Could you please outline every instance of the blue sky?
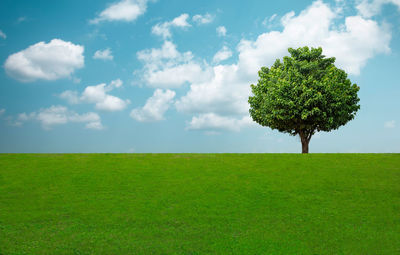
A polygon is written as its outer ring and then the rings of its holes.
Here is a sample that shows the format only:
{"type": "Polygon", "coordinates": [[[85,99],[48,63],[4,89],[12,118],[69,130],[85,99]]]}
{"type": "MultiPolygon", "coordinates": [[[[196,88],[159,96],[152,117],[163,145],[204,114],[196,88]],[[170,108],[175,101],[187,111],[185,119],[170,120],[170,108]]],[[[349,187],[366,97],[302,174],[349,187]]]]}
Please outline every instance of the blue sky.
{"type": "Polygon", "coordinates": [[[316,134],[310,142],[310,152],[400,152],[400,86],[398,76],[400,64],[400,2],[396,0],[318,1],[215,1],[141,0],[39,1],[3,0],[0,4],[0,60],[2,64],[0,75],[0,152],[275,152],[299,152],[301,148],[299,138],[276,132],[253,123],[248,114],[247,98],[250,94],[250,84],[257,82],[257,72],[261,66],[270,66],[275,60],[287,55],[287,47],[322,46],[325,55],[337,57],[336,65],[348,72],[351,80],[360,86],[361,109],[354,120],[334,132],[316,134]]]}

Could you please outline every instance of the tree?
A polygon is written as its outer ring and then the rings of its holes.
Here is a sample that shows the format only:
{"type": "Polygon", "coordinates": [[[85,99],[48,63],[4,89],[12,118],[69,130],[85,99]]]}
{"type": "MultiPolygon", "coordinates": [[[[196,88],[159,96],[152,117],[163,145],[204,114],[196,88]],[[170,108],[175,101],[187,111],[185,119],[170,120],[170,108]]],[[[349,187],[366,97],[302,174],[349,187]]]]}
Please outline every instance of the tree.
{"type": "Polygon", "coordinates": [[[271,68],[262,67],[259,73],[259,79],[257,85],[251,85],[253,96],[249,96],[250,114],[253,120],[259,124],[294,136],[299,135],[302,145],[302,153],[308,153],[309,143],[315,132],[323,131],[328,132],[336,129],[353,119],[360,108],[357,94],[359,87],[348,79],[346,72],[334,66],[335,58],[326,58],[322,53],[322,48],[312,48],[304,47],[296,49],[288,48],[290,55],[283,58],[283,64],[278,58],[271,68]]]}

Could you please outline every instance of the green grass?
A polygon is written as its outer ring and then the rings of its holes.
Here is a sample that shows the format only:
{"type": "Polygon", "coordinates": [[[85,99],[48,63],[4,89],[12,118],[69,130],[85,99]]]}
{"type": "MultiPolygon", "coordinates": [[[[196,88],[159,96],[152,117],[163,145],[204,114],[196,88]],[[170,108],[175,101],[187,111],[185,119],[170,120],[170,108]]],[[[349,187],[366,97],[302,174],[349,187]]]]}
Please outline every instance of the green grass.
{"type": "Polygon", "coordinates": [[[400,254],[400,154],[312,154],[308,155],[288,154],[0,154],[0,254],[392,254],[400,254]]]}

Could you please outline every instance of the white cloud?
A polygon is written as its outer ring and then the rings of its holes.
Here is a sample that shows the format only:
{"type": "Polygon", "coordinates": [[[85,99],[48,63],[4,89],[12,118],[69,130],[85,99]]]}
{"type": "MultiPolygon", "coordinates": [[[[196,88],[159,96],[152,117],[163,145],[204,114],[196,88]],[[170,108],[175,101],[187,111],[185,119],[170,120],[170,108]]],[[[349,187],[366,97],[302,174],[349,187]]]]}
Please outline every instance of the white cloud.
{"type": "Polygon", "coordinates": [[[98,16],[90,21],[90,23],[95,24],[106,21],[119,21],[130,22],[135,20],[146,12],[147,6],[147,0],[123,0],[112,4],[107,8],[101,12],[98,16]]]}
{"type": "Polygon", "coordinates": [[[170,23],[172,26],[179,27],[186,27],[191,26],[187,21],[187,20],[189,17],[189,15],[185,13],[186,14],[181,14],[181,15],[173,19],[170,23]]]}
{"type": "Polygon", "coordinates": [[[191,26],[188,22],[189,15],[185,13],[184,13],[170,21],[162,23],[159,23],[152,27],[152,33],[156,35],[161,36],[165,39],[169,38],[172,36],[171,31],[170,31],[172,27],[186,28],[191,26]]]}
{"type": "Polygon", "coordinates": [[[254,75],[261,66],[271,65],[275,60],[287,54],[287,48],[292,47],[310,46],[315,47],[321,46],[326,56],[335,56],[337,65],[351,74],[359,74],[361,68],[366,64],[367,60],[380,53],[386,53],[390,52],[389,43],[391,38],[391,34],[385,26],[381,26],[375,21],[365,19],[359,16],[346,17],[342,28],[335,29],[334,24],[338,14],[331,10],[328,5],[320,1],[316,1],[310,7],[303,11],[296,17],[294,12],[290,12],[281,19],[282,24],[284,28],[282,32],[276,31],[262,34],[254,41],[242,40],[239,46],[239,60],[240,68],[247,69],[248,74],[254,75]]]}
{"type": "Polygon", "coordinates": [[[109,85],[109,88],[107,89],[111,90],[115,88],[119,88],[122,87],[123,83],[121,79],[117,79],[112,81],[111,81],[109,85]]]}
{"type": "Polygon", "coordinates": [[[137,54],[138,59],[144,62],[144,69],[140,71],[142,78],[147,85],[151,87],[162,88],[175,88],[180,86],[187,82],[195,82],[207,79],[210,75],[208,70],[209,68],[193,60],[193,55],[190,51],[182,53],[176,50],[176,45],[169,41],[165,41],[163,45],[160,49],[155,48],[139,51],[137,54]]]}
{"type": "Polygon", "coordinates": [[[185,82],[189,82],[202,79],[203,71],[200,65],[196,63],[192,62],[188,62],[186,63],[178,64],[155,71],[148,74],[147,79],[149,85],[155,85],[152,87],[171,88],[178,87],[185,83],[185,82]]]}
{"type": "Polygon", "coordinates": [[[200,24],[207,24],[212,22],[214,18],[211,14],[207,13],[203,15],[198,14],[193,16],[192,19],[195,23],[200,24]]]}
{"type": "Polygon", "coordinates": [[[192,114],[205,113],[215,113],[221,115],[248,115],[248,105],[247,101],[250,94],[250,82],[242,77],[238,69],[238,65],[218,65],[213,68],[212,78],[206,81],[191,84],[188,93],[176,101],[176,107],[178,111],[192,114]]]}
{"type": "Polygon", "coordinates": [[[277,16],[277,14],[273,14],[272,16],[268,17],[267,17],[263,20],[262,25],[269,27],[269,28],[273,26],[272,25],[275,23],[277,16]]]}
{"type": "Polygon", "coordinates": [[[214,63],[218,63],[225,60],[230,58],[232,56],[232,52],[227,46],[223,46],[223,48],[214,55],[213,60],[214,63]]]}
{"type": "Polygon", "coordinates": [[[164,114],[169,108],[175,96],[175,92],[170,90],[165,90],[157,89],[152,96],[148,99],[143,107],[134,109],[131,112],[130,116],[134,119],[140,122],[147,122],[160,121],[164,119],[164,114]]]}
{"type": "Polygon", "coordinates": [[[56,80],[62,78],[69,77],[75,70],[84,67],[84,58],[83,54],[84,50],[83,46],[75,44],[58,39],[53,39],[48,43],[40,42],[30,46],[28,48],[13,54],[8,57],[4,65],[6,71],[8,75],[22,82],[30,82],[41,79],[44,80],[56,80]]]}
{"type": "Polygon", "coordinates": [[[162,47],[163,48],[157,49],[155,48],[143,50],[138,52],[137,55],[138,59],[145,62],[147,64],[156,65],[160,64],[161,61],[168,59],[181,59],[192,58],[192,54],[191,52],[187,52],[187,53],[182,55],[182,54],[177,51],[176,47],[175,43],[174,45],[171,41],[165,41],[162,47]]]}
{"type": "Polygon", "coordinates": [[[17,117],[9,116],[6,118],[8,122],[8,124],[12,126],[16,126],[18,127],[22,125],[25,122],[31,119],[34,119],[34,117],[36,113],[31,113],[31,115],[27,115],[26,113],[19,113],[17,117]]]}
{"type": "Polygon", "coordinates": [[[106,94],[116,88],[122,87],[122,81],[119,79],[112,81],[108,86],[104,83],[98,85],[86,87],[80,96],[77,91],[67,90],[60,94],[60,97],[65,100],[71,104],[86,103],[90,103],[95,104],[95,108],[99,110],[110,111],[119,111],[125,109],[130,102],[129,100],[123,100],[115,96],[106,94]]]}
{"type": "Polygon", "coordinates": [[[387,128],[391,128],[389,129],[394,128],[395,128],[396,124],[395,120],[390,120],[392,121],[387,121],[384,123],[384,127],[387,128]]]}
{"type": "Polygon", "coordinates": [[[74,112],[63,106],[54,106],[54,105],[48,108],[43,108],[36,112],[32,112],[28,114],[24,113],[19,114],[15,123],[16,126],[20,126],[25,122],[31,120],[39,121],[44,129],[49,130],[54,126],[59,125],[70,123],[84,123],[87,125],[84,127],[91,129],[103,129],[101,122],[100,116],[96,113],[92,112],[81,114],[74,112]]]}
{"type": "Polygon", "coordinates": [[[216,28],[217,35],[222,37],[226,36],[227,30],[224,26],[220,26],[216,28]]]}
{"type": "Polygon", "coordinates": [[[36,114],[37,113],[33,112],[28,115],[25,113],[20,113],[17,118],[17,120],[23,122],[23,121],[27,121],[31,119],[35,118],[36,114]]]}
{"type": "Polygon", "coordinates": [[[4,114],[6,110],[4,109],[0,109],[0,116],[4,114]]]}
{"type": "Polygon", "coordinates": [[[95,86],[90,86],[86,87],[82,94],[81,99],[84,102],[91,103],[95,104],[96,109],[107,111],[119,111],[125,109],[128,104],[129,104],[129,100],[123,100],[115,96],[107,94],[108,90],[109,91],[113,89],[103,83],[95,86]]]}
{"type": "Polygon", "coordinates": [[[99,121],[93,121],[95,122],[90,122],[85,125],[85,128],[89,129],[100,130],[104,129],[104,128],[101,122],[99,121]]]}
{"type": "Polygon", "coordinates": [[[0,31],[0,37],[4,39],[8,38],[7,37],[5,33],[1,30],[0,31]]]}
{"type": "Polygon", "coordinates": [[[80,103],[80,99],[77,91],[66,90],[60,94],[60,98],[65,99],[68,103],[72,104],[76,104],[80,103]]]}
{"type": "Polygon", "coordinates": [[[277,16],[277,14],[273,14],[268,20],[270,22],[272,22],[277,16]]]}
{"type": "Polygon", "coordinates": [[[400,0],[361,0],[356,7],[362,16],[369,18],[376,15],[381,12],[382,6],[386,4],[391,4],[397,6],[397,7],[400,12],[400,0]]]}
{"type": "Polygon", "coordinates": [[[198,116],[194,116],[190,122],[187,127],[188,130],[203,130],[212,131],[223,130],[239,132],[243,127],[254,125],[254,123],[249,116],[245,116],[239,119],[230,117],[220,116],[216,114],[212,113],[205,114],[201,114],[198,116]]]}
{"type": "Polygon", "coordinates": [[[94,55],[93,58],[94,59],[109,60],[113,60],[113,56],[111,50],[108,48],[104,50],[97,50],[94,55]]]}
{"type": "MultiPolygon", "coordinates": [[[[250,94],[250,85],[258,80],[257,73],[262,66],[271,66],[276,59],[288,55],[287,49],[291,47],[295,48],[305,46],[317,47],[322,46],[324,55],[336,57],[336,64],[351,74],[358,74],[369,59],[380,53],[390,53],[389,43],[392,35],[385,25],[380,25],[375,21],[358,16],[344,17],[344,24],[338,24],[340,16],[326,4],[320,1],[316,1],[309,7],[297,15],[293,11],[286,14],[281,20],[283,27],[283,31],[273,31],[261,34],[254,40],[242,40],[237,47],[239,56],[237,64],[213,66],[210,79],[190,83],[190,91],[176,101],[175,105],[178,111],[200,116],[215,116],[203,114],[213,114],[225,118],[234,118],[239,119],[249,115],[247,101],[250,94]]],[[[197,117],[196,121],[213,123],[214,117],[197,117]]],[[[207,127],[204,124],[197,127],[207,127]]]]}

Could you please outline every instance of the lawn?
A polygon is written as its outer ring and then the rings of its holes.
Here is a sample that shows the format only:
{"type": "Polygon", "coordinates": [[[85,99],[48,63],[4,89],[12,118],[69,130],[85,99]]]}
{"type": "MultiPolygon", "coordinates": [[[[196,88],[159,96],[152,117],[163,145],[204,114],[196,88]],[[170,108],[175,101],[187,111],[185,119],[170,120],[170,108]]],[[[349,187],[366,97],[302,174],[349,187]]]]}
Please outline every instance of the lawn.
{"type": "Polygon", "coordinates": [[[400,254],[400,154],[148,154],[0,154],[0,254],[392,254],[400,254]]]}

